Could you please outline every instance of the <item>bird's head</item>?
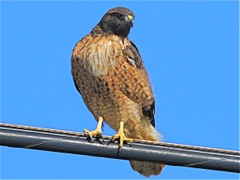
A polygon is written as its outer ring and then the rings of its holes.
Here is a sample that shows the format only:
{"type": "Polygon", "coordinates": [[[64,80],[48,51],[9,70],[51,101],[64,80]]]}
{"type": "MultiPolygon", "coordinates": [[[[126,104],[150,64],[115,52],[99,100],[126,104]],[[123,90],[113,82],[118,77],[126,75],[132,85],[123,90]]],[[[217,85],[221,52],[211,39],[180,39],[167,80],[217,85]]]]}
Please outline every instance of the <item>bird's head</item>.
{"type": "Polygon", "coordinates": [[[117,8],[110,9],[102,18],[98,25],[99,25],[102,30],[108,35],[113,34],[117,35],[123,38],[127,37],[133,24],[134,20],[134,15],[132,11],[126,8],[122,7],[115,7],[117,8]]]}

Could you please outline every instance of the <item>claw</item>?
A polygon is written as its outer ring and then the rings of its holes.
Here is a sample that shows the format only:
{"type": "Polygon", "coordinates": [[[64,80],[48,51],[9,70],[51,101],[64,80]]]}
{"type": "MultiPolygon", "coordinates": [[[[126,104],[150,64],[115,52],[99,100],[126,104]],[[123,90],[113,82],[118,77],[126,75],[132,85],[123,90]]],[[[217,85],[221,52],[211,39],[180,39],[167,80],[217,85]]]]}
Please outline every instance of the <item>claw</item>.
{"type": "Polygon", "coordinates": [[[93,139],[93,137],[99,138],[97,139],[101,138],[103,139],[101,127],[102,129],[102,126],[103,118],[100,116],[98,119],[98,123],[96,129],[94,131],[90,131],[86,129],[84,129],[84,135],[85,135],[89,138],[90,142],[91,142],[95,141],[93,139]]]}
{"type": "Polygon", "coordinates": [[[123,131],[123,127],[124,123],[122,122],[120,122],[120,126],[117,133],[111,138],[110,142],[113,141],[117,140],[118,138],[119,140],[119,147],[122,147],[123,146],[123,142],[133,142],[133,139],[129,138],[126,137],[123,131]]]}
{"type": "Polygon", "coordinates": [[[102,144],[105,144],[105,141],[103,136],[102,135],[102,134],[98,136],[96,136],[96,140],[102,144]],[[102,139],[102,141],[99,140],[102,139]]]}

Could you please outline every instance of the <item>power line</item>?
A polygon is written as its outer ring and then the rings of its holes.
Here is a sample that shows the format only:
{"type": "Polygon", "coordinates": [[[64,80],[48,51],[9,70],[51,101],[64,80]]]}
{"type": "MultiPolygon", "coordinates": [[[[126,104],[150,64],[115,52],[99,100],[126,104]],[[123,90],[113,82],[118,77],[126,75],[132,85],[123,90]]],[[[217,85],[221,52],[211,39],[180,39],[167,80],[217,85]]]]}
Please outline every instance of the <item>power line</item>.
{"type": "Polygon", "coordinates": [[[0,145],[4,146],[51,151],[58,152],[78,154],[105,157],[119,159],[128,159],[163,163],[167,165],[178,166],[191,167],[224,171],[239,173],[240,171],[240,152],[238,151],[217,149],[204,147],[175,144],[162,142],[142,141],[134,140],[134,142],[129,144],[124,144],[123,148],[119,148],[117,141],[107,144],[111,137],[105,136],[102,138],[107,142],[103,143],[102,140],[91,143],[86,138],[83,133],[72,132],[52,129],[34,127],[0,123],[0,145]]]}

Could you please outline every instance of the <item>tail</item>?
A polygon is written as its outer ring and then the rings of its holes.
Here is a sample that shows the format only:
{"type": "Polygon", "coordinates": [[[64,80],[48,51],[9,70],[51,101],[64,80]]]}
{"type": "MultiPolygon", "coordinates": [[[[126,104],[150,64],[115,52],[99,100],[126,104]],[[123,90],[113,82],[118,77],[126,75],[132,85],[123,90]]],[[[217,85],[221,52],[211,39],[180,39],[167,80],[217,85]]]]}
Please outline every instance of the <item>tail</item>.
{"type": "MultiPolygon", "coordinates": [[[[130,162],[132,169],[138,172],[142,175],[146,177],[148,177],[152,175],[159,175],[164,167],[164,164],[149,162],[140,161],[130,160],[130,162]]],[[[146,126],[138,129],[138,139],[150,140],[155,141],[159,141],[161,138],[161,136],[153,126],[149,124],[149,126],[146,126]]]]}
{"type": "Polygon", "coordinates": [[[136,161],[130,160],[131,167],[136,171],[140,173],[140,174],[146,176],[144,177],[148,177],[152,175],[159,175],[164,167],[164,164],[161,164],[149,162],[136,161]]]}

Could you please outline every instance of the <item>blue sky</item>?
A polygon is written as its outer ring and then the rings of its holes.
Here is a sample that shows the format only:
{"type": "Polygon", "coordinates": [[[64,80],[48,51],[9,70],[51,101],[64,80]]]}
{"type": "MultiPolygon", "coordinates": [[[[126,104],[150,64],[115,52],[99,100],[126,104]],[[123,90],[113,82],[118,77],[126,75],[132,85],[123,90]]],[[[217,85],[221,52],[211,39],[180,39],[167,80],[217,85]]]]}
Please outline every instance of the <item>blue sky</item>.
{"type": "MultiPolygon", "coordinates": [[[[1,1],[1,122],[43,127],[74,131],[81,131],[85,128],[94,129],[97,124],[85,106],[74,86],[70,71],[70,59],[72,50],[76,42],[89,32],[99,21],[105,12],[112,7],[123,6],[130,8],[136,15],[135,24],[130,34],[130,39],[137,45],[149,74],[156,100],[156,128],[164,137],[164,141],[168,142],[211,147],[235,150],[239,150],[239,103],[239,78],[239,22],[238,15],[239,7],[237,1],[154,1],[150,2],[138,1],[111,1],[105,2],[83,1],[54,1],[50,2],[42,1],[37,2],[25,1],[1,1]]],[[[86,156],[15,148],[1,147],[1,179],[20,179],[32,178],[50,179],[59,178],[65,179],[100,178],[119,178],[138,179],[145,178],[132,171],[128,161],[86,156]]],[[[204,178],[213,179],[238,179],[238,174],[216,171],[180,167],[166,166],[161,176],[151,178],[172,179],[200,179],[204,178]]],[[[113,135],[114,131],[105,125],[104,135],[113,135]]]]}

